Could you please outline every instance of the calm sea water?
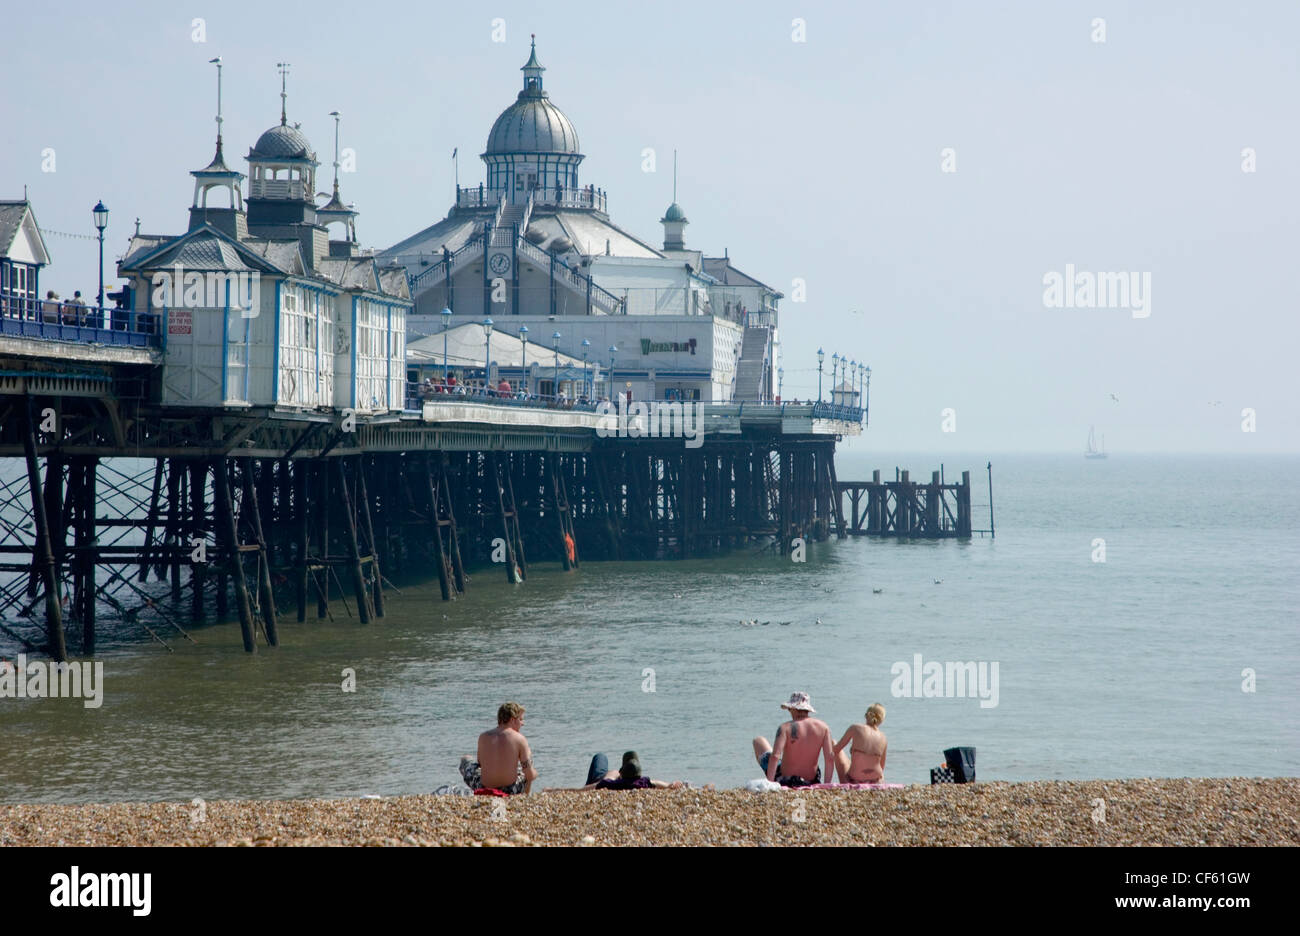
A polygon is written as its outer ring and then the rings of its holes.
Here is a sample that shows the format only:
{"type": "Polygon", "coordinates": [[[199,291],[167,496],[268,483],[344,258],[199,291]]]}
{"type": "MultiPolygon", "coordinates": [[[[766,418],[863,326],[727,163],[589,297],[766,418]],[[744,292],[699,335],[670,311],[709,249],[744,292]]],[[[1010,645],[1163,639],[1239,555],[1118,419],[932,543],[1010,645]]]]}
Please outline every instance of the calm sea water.
{"type": "MultiPolygon", "coordinates": [[[[196,629],[197,647],[176,639],[169,654],[138,630],[120,626],[100,639],[106,689],[102,708],[87,711],[78,700],[0,700],[0,799],[7,802],[249,798],[417,793],[456,779],[455,766],[506,699],[520,700],[544,785],[578,785],[592,752],[637,749],[649,776],[735,786],[757,776],[749,741],[778,727],[790,691],[805,689],[837,735],[873,701],[886,705],[890,782],[923,783],[947,746],[975,745],[980,780],[1300,774],[1300,641],[1300,502],[1300,457],[1150,457],[1007,456],[993,458],[998,536],[963,543],[854,540],[812,545],[804,565],[756,552],[693,562],[588,563],[571,575],[538,563],[524,586],[510,586],[496,569],[478,571],[464,600],[443,604],[433,583],[403,583],[384,622],[362,628],[335,602],[333,623],[282,621],[280,649],[245,656],[234,623],[196,629]],[[977,698],[895,698],[890,667],[919,653],[925,661],[998,662],[998,705],[982,708],[977,698]],[[341,692],[344,667],[356,670],[356,693],[341,692]],[[1105,539],[1105,563],[1093,562],[1096,538],[1105,539]],[[1243,692],[1245,669],[1254,671],[1255,692],[1243,692]]],[[[841,480],[900,465],[923,477],[938,464],[934,456],[840,456],[841,480]]],[[[988,526],[982,457],[945,459],[949,479],[968,467],[976,478],[976,526],[988,526]]],[[[18,648],[0,637],[0,653],[13,658],[18,648]]]]}

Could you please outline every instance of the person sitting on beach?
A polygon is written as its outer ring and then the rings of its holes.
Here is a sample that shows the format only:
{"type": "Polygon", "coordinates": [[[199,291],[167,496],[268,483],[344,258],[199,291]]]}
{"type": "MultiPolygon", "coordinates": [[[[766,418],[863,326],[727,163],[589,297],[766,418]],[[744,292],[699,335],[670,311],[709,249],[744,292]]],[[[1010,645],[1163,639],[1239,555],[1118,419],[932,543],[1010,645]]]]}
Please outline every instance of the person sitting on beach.
{"type": "Polygon", "coordinates": [[[803,786],[822,782],[822,772],[817,766],[818,757],[823,756],[828,779],[834,776],[835,755],[833,751],[829,726],[825,722],[809,717],[815,712],[807,692],[794,692],[787,703],[780,706],[790,712],[792,720],[782,724],[776,734],[774,747],[763,736],[753,740],[754,754],[768,781],[773,781],[785,786],[803,786]]]}
{"type": "Polygon", "coordinates": [[[868,708],[865,714],[865,724],[853,724],[846,731],[841,739],[834,747],[839,783],[882,783],[887,751],[887,738],[878,728],[885,718],[885,708],[877,702],[868,708]],[[851,744],[851,754],[843,751],[844,746],[851,744]]]}
{"type": "Polygon", "coordinates": [[[497,727],[481,734],[478,739],[477,761],[466,755],[462,757],[459,770],[467,786],[474,791],[486,791],[495,790],[510,795],[530,793],[532,781],[538,776],[538,771],[534,768],[529,744],[521,732],[525,711],[524,707],[514,702],[506,702],[499,708],[497,727]]]}
{"type": "Polygon", "coordinates": [[[681,781],[667,782],[653,780],[643,775],[639,759],[635,751],[627,751],[623,756],[622,766],[617,770],[609,770],[607,757],[602,752],[593,756],[588,772],[586,785],[579,788],[548,788],[543,792],[586,792],[598,790],[678,789],[686,785],[681,781]]]}

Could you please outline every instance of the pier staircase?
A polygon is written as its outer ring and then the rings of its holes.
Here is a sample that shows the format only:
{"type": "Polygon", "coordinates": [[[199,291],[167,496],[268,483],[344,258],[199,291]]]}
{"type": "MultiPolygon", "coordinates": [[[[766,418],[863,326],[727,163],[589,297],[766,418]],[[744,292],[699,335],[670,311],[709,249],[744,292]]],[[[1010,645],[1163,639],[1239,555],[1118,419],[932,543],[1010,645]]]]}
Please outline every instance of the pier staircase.
{"type": "Polygon", "coordinates": [[[508,248],[513,245],[517,231],[522,231],[526,222],[526,215],[531,203],[506,205],[499,214],[497,223],[493,229],[491,243],[492,247],[508,248]]]}
{"type": "Polygon", "coordinates": [[[771,336],[771,329],[764,327],[745,327],[741,352],[737,366],[732,402],[759,401],[765,397],[763,382],[767,367],[771,336]]]}

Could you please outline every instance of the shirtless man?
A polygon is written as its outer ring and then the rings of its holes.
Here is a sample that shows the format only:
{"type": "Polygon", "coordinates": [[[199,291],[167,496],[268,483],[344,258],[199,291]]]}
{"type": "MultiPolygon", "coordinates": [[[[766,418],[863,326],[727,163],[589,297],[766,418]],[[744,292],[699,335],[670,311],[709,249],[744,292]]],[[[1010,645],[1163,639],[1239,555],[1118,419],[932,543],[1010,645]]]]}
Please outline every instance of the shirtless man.
{"type": "Polygon", "coordinates": [[[785,786],[800,786],[821,782],[823,774],[817,766],[819,755],[825,759],[825,776],[828,780],[834,776],[835,757],[828,725],[824,721],[808,717],[815,712],[807,692],[796,692],[780,707],[790,712],[793,719],[781,725],[776,734],[774,749],[764,736],[753,740],[754,754],[767,779],[785,786]]]}
{"type": "Polygon", "coordinates": [[[525,711],[524,707],[514,702],[508,702],[499,707],[497,727],[481,734],[478,739],[476,761],[467,755],[461,758],[460,772],[466,784],[471,790],[496,789],[508,794],[526,794],[530,792],[532,782],[539,774],[533,765],[531,750],[526,738],[521,733],[525,711]]]}
{"type": "Polygon", "coordinates": [[[877,727],[884,721],[885,708],[877,703],[870,706],[865,715],[865,724],[854,724],[849,727],[842,738],[834,747],[837,763],[839,783],[877,783],[882,781],[887,751],[887,738],[877,727]],[[843,751],[844,746],[851,744],[851,755],[843,751]]]}

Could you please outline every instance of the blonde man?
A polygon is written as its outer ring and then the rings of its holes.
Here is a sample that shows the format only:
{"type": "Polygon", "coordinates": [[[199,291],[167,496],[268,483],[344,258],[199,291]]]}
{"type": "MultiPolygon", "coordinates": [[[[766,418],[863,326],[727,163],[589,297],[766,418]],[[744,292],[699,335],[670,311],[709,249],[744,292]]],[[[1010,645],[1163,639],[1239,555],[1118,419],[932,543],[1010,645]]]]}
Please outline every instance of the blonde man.
{"type": "Polygon", "coordinates": [[[514,702],[506,702],[499,708],[496,728],[482,733],[478,738],[477,761],[465,754],[460,761],[460,772],[467,786],[477,792],[497,791],[509,795],[529,793],[534,779],[539,775],[533,764],[530,746],[522,733],[525,710],[523,706],[514,702]]]}
{"type": "Polygon", "coordinates": [[[876,702],[865,712],[865,723],[851,725],[834,748],[839,783],[882,783],[887,751],[887,738],[879,729],[885,717],[885,708],[876,702]],[[844,752],[844,748],[851,744],[850,752],[844,752]]]}

